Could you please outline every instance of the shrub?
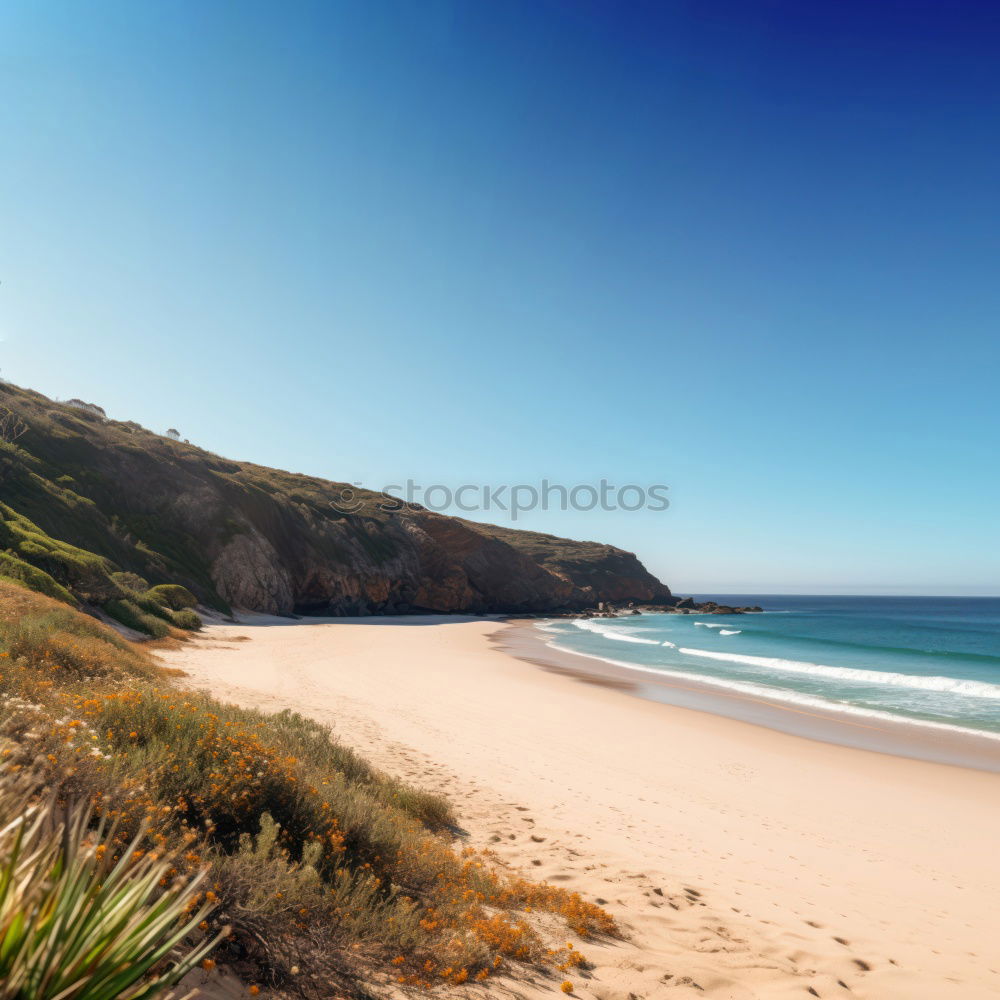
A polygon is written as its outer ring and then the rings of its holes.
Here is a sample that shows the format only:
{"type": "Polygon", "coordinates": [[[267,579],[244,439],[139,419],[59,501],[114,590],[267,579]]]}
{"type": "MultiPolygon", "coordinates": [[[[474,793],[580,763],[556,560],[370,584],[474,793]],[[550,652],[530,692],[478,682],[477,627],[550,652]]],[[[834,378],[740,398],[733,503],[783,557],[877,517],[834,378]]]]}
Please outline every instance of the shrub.
{"type": "Polygon", "coordinates": [[[164,621],[146,612],[133,601],[128,599],[118,599],[107,602],[104,606],[105,611],[114,619],[126,626],[155,638],[163,638],[169,634],[169,627],[164,621]]]}
{"type": "Polygon", "coordinates": [[[261,815],[258,834],[241,833],[238,850],[218,856],[212,870],[213,887],[220,899],[220,906],[241,940],[251,942],[257,961],[283,978],[295,964],[319,970],[333,958],[332,941],[342,948],[352,942],[364,941],[398,949],[419,943],[422,936],[419,908],[412,902],[401,904],[394,893],[387,893],[380,879],[369,871],[352,872],[343,867],[326,881],[320,871],[324,846],[320,840],[309,841],[296,862],[281,841],[281,828],[266,811],[261,815]]]}
{"type": "Polygon", "coordinates": [[[116,592],[117,588],[108,575],[109,562],[102,557],[51,538],[39,532],[32,530],[23,533],[17,547],[19,555],[79,594],[86,601],[99,602],[116,592]]]}
{"type": "Polygon", "coordinates": [[[134,593],[127,599],[142,612],[154,618],[158,618],[170,625],[189,630],[196,630],[201,628],[201,619],[196,613],[188,609],[174,611],[153,597],[150,591],[140,594],[134,593]]]}
{"type": "Polygon", "coordinates": [[[53,797],[32,805],[30,787],[7,772],[0,774],[0,1000],[150,1000],[175,986],[217,944],[221,935],[188,948],[183,956],[175,955],[179,945],[193,934],[212,908],[210,904],[192,911],[193,892],[205,873],[187,879],[173,877],[174,854],[140,851],[138,837],[123,849],[116,843],[116,828],[103,822],[89,833],[90,809],[82,804],[59,811],[53,797]],[[171,968],[153,974],[154,968],[172,958],[171,968]]]}
{"type": "Polygon", "coordinates": [[[161,584],[150,589],[147,595],[162,605],[176,611],[194,608],[198,602],[196,597],[186,588],[177,584],[161,584]]]}
{"type": "Polygon", "coordinates": [[[137,607],[145,613],[161,619],[169,624],[173,624],[173,612],[167,607],[149,595],[149,591],[141,594],[131,594],[128,599],[137,607]]]}
{"type": "Polygon", "coordinates": [[[195,611],[187,609],[183,609],[172,613],[173,623],[180,628],[191,631],[197,631],[202,627],[202,623],[201,619],[195,611]]]}
{"type": "MultiPolygon", "coordinates": [[[[84,600],[99,603],[115,595],[119,589],[109,576],[114,564],[104,557],[51,537],[29,519],[21,515],[4,503],[0,503],[0,545],[7,550],[9,555],[36,568],[84,600]]],[[[51,597],[51,591],[45,590],[51,597]]]]}
{"type": "Polygon", "coordinates": [[[137,593],[141,593],[146,592],[149,588],[148,582],[143,578],[137,574],[130,572],[116,572],[111,574],[112,579],[124,590],[137,593]]]}
{"type": "Polygon", "coordinates": [[[9,552],[0,552],[0,575],[34,591],[75,606],[77,602],[70,592],[46,572],[28,563],[9,552]]]}

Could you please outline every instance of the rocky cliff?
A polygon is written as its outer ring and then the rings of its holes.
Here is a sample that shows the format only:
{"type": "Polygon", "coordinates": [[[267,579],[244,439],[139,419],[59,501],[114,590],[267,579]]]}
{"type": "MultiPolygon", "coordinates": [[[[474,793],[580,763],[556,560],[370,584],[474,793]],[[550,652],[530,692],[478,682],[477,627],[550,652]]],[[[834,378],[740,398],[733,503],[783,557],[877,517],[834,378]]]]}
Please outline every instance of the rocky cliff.
{"type": "Polygon", "coordinates": [[[334,506],[345,484],[224,459],[179,440],[153,433],[133,423],[108,420],[100,408],[77,400],[62,405],[32,391],[0,384],[0,547],[7,549],[0,575],[27,576],[23,563],[47,574],[86,603],[99,604],[110,598],[115,570],[136,573],[151,583],[183,583],[203,602],[224,610],[235,607],[268,612],[339,615],[417,611],[550,612],[590,607],[601,601],[671,604],[670,590],[648,573],[634,555],[611,546],[483,525],[422,510],[387,511],[378,494],[360,494],[361,510],[345,514],[334,506]]]}

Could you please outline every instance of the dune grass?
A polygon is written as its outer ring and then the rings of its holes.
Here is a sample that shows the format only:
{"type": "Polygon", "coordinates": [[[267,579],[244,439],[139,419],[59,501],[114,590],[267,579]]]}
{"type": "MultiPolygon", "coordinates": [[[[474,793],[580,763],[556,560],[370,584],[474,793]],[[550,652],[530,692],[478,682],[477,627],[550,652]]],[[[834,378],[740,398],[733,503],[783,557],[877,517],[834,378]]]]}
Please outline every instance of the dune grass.
{"type": "Polygon", "coordinates": [[[619,933],[611,916],[572,892],[513,876],[490,856],[454,846],[452,808],[441,798],[387,777],[333,738],[324,726],[289,712],[270,715],[222,703],[179,686],[141,649],[92,619],[48,599],[0,582],[0,762],[7,770],[40,769],[54,795],[90,802],[102,822],[113,823],[121,850],[139,836],[150,850],[190,843],[175,866],[179,875],[191,875],[208,865],[209,877],[191,905],[211,904],[217,909],[208,929],[230,924],[233,934],[218,952],[218,961],[234,964],[246,981],[316,997],[352,989],[358,978],[428,988],[485,979],[529,962],[567,968],[586,962],[564,939],[550,948],[538,914],[556,915],[581,938],[619,933]]]}

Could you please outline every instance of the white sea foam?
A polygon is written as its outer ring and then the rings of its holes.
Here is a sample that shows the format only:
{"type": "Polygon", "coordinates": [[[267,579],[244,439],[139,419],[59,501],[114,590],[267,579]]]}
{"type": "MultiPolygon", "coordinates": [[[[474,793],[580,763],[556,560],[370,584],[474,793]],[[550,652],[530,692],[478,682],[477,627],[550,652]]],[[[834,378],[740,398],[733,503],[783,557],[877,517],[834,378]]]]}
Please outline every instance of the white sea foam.
{"type": "Polygon", "coordinates": [[[573,624],[578,628],[598,634],[606,638],[621,641],[652,645],[660,645],[659,640],[646,639],[623,630],[620,626],[616,627],[593,619],[574,619],[573,624]]]}
{"type": "Polygon", "coordinates": [[[708,623],[699,621],[694,623],[694,625],[709,628],[720,629],[720,630],[725,628],[725,624],[713,623],[708,623]]]}
{"type": "Polygon", "coordinates": [[[725,679],[670,669],[647,667],[579,651],[560,646],[554,641],[548,641],[548,646],[559,651],[581,655],[633,671],[664,677],[686,680],[749,695],[811,708],[909,725],[953,732],[968,736],[975,736],[1000,742],[1000,733],[975,729],[951,724],[911,718],[884,711],[835,702],[821,697],[750,682],[725,679]]]}
{"type": "Polygon", "coordinates": [[[536,622],[535,626],[541,631],[552,633],[559,633],[563,631],[558,622],[552,621],[544,621],[542,622],[536,622]]]}
{"type": "Polygon", "coordinates": [[[672,648],[677,648],[675,643],[668,641],[663,641],[661,644],[662,646],[672,648]]]}
{"type": "Polygon", "coordinates": [[[915,675],[826,665],[775,658],[688,648],[680,648],[679,653],[727,662],[736,663],[776,671],[822,677],[843,682],[857,682],[882,686],[886,685],[917,690],[948,693],[971,697],[1000,700],[1000,685],[959,678],[915,675]]]}
{"type": "Polygon", "coordinates": [[[720,629],[718,634],[727,636],[730,635],[736,635],[741,634],[742,630],[734,630],[720,629]]]}

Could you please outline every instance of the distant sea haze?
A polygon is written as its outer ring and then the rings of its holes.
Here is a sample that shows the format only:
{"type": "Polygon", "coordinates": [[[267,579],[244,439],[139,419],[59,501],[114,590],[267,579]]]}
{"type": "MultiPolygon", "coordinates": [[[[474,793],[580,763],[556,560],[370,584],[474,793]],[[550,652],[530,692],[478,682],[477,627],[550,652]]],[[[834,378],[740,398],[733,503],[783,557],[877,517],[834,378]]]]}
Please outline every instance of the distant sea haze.
{"type": "Polygon", "coordinates": [[[769,595],[713,595],[710,599],[729,605],[762,605],[765,613],[740,615],[648,615],[610,619],[553,620],[540,626],[550,646],[649,674],[695,681],[722,689],[807,708],[844,713],[848,717],[884,718],[932,729],[972,730],[1000,741],[1000,598],[769,595]]]}

